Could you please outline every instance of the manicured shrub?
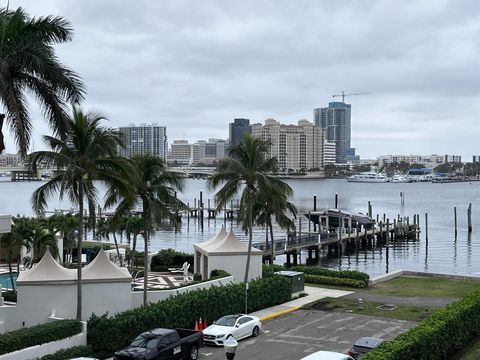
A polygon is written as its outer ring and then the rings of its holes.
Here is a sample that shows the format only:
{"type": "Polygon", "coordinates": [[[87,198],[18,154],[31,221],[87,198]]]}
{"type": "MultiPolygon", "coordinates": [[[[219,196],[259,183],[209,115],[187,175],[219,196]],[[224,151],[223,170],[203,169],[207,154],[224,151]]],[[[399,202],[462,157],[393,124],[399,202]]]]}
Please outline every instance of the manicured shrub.
{"type": "Polygon", "coordinates": [[[224,270],[219,269],[215,269],[211,271],[210,278],[209,280],[212,280],[217,278],[221,278],[229,276],[231,276],[231,274],[224,270]]]}
{"type": "Polygon", "coordinates": [[[193,266],[194,259],[194,255],[192,254],[177,251],[173,249],[165,249],[160,251],[152,257],[151,264],[151,271],[161,272],[168,271],[168,267],[181,267],[185,261],[186,262],[193,266]]]}
{"type": "Polygon", "coordinates": [[[46,355],[40,358],[40,360],[67,360],[71,359],[75,357],[93,357],[93,349],[89,346],[76,346],[67,349],[63,349],[56,352],[54,354],[46,355]]]}
{"type": "Polygon", "coordinates": [[[29,347],[70,337],[81,332],[81,323],[76,320],[60,320],[49,323],[34,326],[13,331],[0,335],[0,355],[23,349],[29,347]]]}
{"type": "Polygon", "coordinates": [[[304,272],[305,274],[316,275],[339,278],[353,279],[361,281],[364,283],[364,287],[368,287],[369,279],[369,275],[365,273],[357,271],[345,270],[335,270],[319,267],[321,266],[295,266],[290,269],[294,271],[304,272]]]}
{"type": "Polygon", "coordinates": [[[262,277],[267,277],[274,276],[274,274],[275,272],[287,270],[284,266],[275,264],[274,264],[272,268],[272,265],[263,264],[262,267],[262,277]]]}
{"type": "Polygon", "coordinates": [[[460,300],[446,307],[435,312],[429,319],[425,320],[415,327],[393,339],[384,343],[378,348],[364,356],[361,360],[393,360],[414,359],[443,360],[450,359],[457,352],[465,347],[471,340],[480,335],[480,289],[476,291],[460,300]]]}
{"type": "MultiPolygon", "coordinates": [[[[158,327],[169,328],[193,328],[195,321],[201,317],[210,323],[218,318],[227,314],[243,313],[245,309],[245,285],[241,283],[188,292],[147,306],[126,311],[108,318],[106,314],[100,316],[92,315],[88,322],[88,344],[91,345],[98,357],[109,357],[115,351],[127,346],[135,336],[145,331],[158,327]]],[[[255,311],[291,300],[291,287],[288,280],[279,276],[276,276],[249,282],[248,299],[248,312],[255,311]]]]}
{"type": "Polygon", "coordinates": [[[7,291],[3,293],[4,301],[11,302],[17,302],[17,295],[15,291],[7,291]]]}
{"type": "Polygon", "coordinates": [[[319,275],[315,275],[305,274],[305,282],[307,283],[328,285],[343,286],[359,288],[364,288],[366,287],[364,282],[359,280],[346,278],[332,277],[319,275]]]}

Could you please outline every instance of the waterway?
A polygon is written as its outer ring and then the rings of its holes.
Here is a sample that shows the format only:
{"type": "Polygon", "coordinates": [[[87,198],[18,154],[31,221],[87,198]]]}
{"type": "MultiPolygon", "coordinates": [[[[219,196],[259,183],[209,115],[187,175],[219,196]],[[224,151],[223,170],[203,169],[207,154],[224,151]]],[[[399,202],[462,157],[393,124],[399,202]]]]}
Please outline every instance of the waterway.
{"type": "MultiPolygon", "coordinates": [[[[339,208],[366,213],[368,201],[372,203],[374,218],[377,213],[382,217],[384,212],[391,220],[401,213],[400,192],[405,194],[404,214],[412,219],[412,214],[420,214],[421,235],[419,241],[399,242],[390,248],[387,256],[385,249],[364,250],[354,255],[322,260],[322,265],[334,268],[365,271],[371,275],[377,275],[399,269],[445,273],[480,275],[480,182],[436,184],[428,183],[350,183],[343,179],[307,180],[287,180],[294,190],[293,201],[301,211],[313,210],[313,195],[317,195],[317,209],[334,206],[335,193],[339,193],[339,208]],[[469,235],[467,231],[467,207],[470,202],[473,208],[473,232],[469,235]],[[455,239],[453,209],[456,205],[458,213],[458,235],[455,239]],[[425,238],[424,221],[424,213],[428,213],[428,242],[425,238]]],[[[155,234],[149,247],[153,251],[170,248],[191,252],[193,243],[201,242],[211,237],[224,225],[233,230],[241,239],[247,240],[235,222],[224,222],[223,217],[209,221],[205,218],[203,228],[195,218],[187,222],[185,216],[180,232],[176,232],[167,224],[155,234]]],[[[0,213],[32,215],[29,196],[42,182],[11,182],[6,178],[0,178],[0,213]]],[[[199,192],[203,191],[204,204],[214,196],[205,188],[205,180],[186,179],[185,191],[177,196],[184,201],[193,204],[194,198],[199,198],[199,192]]],[[[55,196],[49,203],[49,210],[70,208],[70,203],[59,201],[55,196]]],[[[258,242],[264,240],[265,229],[257,228],[253,234],[258,242]]],[[[306,219],[303,223],[303,232],[308,228],[306,219]]],[[[285,236],[281,231],[277,230],[276,237],[285,236]]],[[[284,261],[284,257],[278,257],[279,262],[284,261]]]]}

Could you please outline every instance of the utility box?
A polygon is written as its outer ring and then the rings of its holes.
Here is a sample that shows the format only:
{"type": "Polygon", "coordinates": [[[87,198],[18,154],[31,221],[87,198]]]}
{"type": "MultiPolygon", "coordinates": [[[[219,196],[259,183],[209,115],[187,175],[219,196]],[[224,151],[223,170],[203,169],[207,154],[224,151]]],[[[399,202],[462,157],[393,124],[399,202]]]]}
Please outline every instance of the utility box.
{"type": "Polygon", "coordinates": [[[280,272],[275,272],[275,274],[283,276],[289,279],[291,284],[292,292],[292,294],[299,293],[304,291],[304,273],[302,272],[290,271],[278,271],[280,272]]]}

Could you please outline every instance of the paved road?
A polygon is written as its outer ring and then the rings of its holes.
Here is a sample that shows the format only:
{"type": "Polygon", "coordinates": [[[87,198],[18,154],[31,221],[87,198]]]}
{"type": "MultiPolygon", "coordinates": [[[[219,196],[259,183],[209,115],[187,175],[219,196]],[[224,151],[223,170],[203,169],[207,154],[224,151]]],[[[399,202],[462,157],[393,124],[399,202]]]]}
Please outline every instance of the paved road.
{"type": "MultiPolygon", "coordinates": [[[[354,341],[361,336],[374,336],[389,339],[403,332],[416,325],[416,323],[407,321],[351,314],[301,309],[277,318],[269,320],[264,323],[264,331],[258,338],[250,338],[240,341],[235,360],[265,359],[272,360],[296,360],[316,351],[325,350],[344,352],[348,350],[354,341]]],[[[213,360],[226,359],[223,348],[207,346],[200,351],[200,359],[213,360]]]]}

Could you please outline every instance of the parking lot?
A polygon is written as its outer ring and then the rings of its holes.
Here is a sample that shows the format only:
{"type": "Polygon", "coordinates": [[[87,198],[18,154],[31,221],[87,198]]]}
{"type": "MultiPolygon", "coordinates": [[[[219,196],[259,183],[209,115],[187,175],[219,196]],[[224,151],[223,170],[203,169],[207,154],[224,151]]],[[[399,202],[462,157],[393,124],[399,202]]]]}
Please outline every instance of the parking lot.
{"type": "MultiPolygon", "coordinates": [[[[362,336],[369,336],[389,339],[403,332],[416,325],[416,323],[407,321],[343,313],[329,312],[314,310],[298,310],[291,313],[263,322],[263,332],[258,338],[248,338],[240,341],[237,351],[236,360],[262,359],[274,360],[287,359],[296,360],[316,351],[323,350],[346,352],[357,339],[362,336]]],[[[200,359],[226,359],[223,348],[207,346],[200,350],[200,359]]]]}

